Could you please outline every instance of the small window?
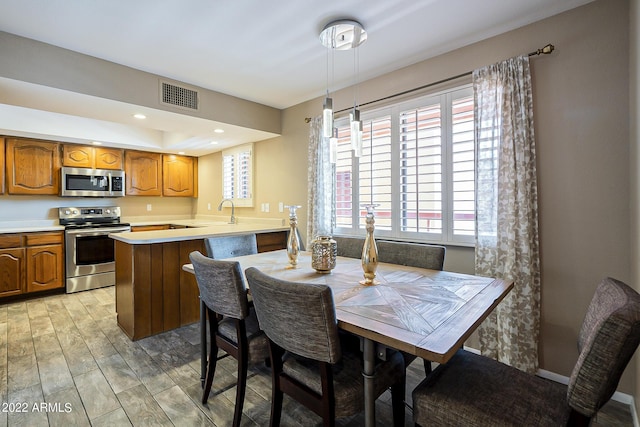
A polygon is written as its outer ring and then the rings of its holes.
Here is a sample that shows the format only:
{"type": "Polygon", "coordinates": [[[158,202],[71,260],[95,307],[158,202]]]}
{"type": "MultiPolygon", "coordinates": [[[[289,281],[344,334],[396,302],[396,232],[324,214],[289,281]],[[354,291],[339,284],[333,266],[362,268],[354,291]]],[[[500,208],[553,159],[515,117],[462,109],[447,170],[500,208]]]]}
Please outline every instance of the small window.
{"type": "Polygon", "coordinates": [[[223,198],[232,200],[236,206],[245,207],[253,207],[253,144],[251,143],[229,149],[222,152],[222,188],[223,198]]]}

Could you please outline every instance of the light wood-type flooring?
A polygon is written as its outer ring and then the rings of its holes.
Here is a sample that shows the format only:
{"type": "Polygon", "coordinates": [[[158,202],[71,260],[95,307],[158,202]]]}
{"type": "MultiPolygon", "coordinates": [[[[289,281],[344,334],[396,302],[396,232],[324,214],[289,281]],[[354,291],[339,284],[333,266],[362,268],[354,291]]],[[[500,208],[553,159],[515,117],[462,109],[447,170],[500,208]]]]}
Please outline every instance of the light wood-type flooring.
{"type": "MultiPolygon", "coordinates": [[[[229,356],[219,362],[208,405],[201,405],[199,325],[195,324],[133,342],[116,325],[114,287],[71,294],[55,295],[25,301],[0,304],[0,426],[172,426],[231,426],[235,396],[236,361],[229,356]]],[[[270,406],[270,371],[264,366],[250,370],[242,426],[268,426],[270,406]]],[[[282,426],[316,426],[322,423],[317,416],[285,396],[282,426]]],[[[611,401],[601,412],[594,424],[600,426],[633,426],[629,406],[611,401]]],[[[388,391],[376,402],[377,425],[391,426],[390,395],[388,391]]],[[[424,376],[422,361],[417,359],[408,369],[407,396],[410,405],[411,391],[424,376]]],[[[363,426],[363,416],[340,420],[339,426],[363,426]]],[[[413,426],[411,410],[406,408],[406,426],[413,426]]]]}

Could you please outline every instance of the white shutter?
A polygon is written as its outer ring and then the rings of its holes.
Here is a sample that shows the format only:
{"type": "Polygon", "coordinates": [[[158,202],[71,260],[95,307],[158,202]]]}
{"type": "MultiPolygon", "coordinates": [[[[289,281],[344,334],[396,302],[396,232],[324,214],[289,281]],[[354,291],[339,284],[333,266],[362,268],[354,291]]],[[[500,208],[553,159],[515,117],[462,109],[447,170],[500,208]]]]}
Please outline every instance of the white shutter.
{"type": "Polygon", "coordinates": [[[472,94],[458,98],[454,96],[451,103],[452,125],[452,227],[453,240],[468,241],[473,241],[475,230],[475,195],[474,158],[475,154],[474,141],[474,102],[472,94]],[[456,236],[467,236],[467,239],[456,239],[456,236]]]}
{"type": "Polygon", "coordinates": [[[335,191],[336,203],[336,228],[351,228],[353,225],[353,188],[354,190],[353,181],[354,174],[352,169],[353,165],[350,137],[350,127],[347,121],[346,125],[338,126],[338,139],[336,161],[335,191]]]}
{"type": "Polygon", "coordinates": [[[229,149],[222,152],[222,181],[223,197],[232,200],[236,206],[243,207],[253,207],[253,161],[252,157],[253,149],[253,144],[251,143],[229,149]]]}
{"type": "Polygon", "coordinates": [[[418,108],[401,112],[399,116],[400,135],[400,191],[400,231],[405,232],[441,234],[443,226],[442,217],[442,152],[441,107],[439,102],[418,108]]]}

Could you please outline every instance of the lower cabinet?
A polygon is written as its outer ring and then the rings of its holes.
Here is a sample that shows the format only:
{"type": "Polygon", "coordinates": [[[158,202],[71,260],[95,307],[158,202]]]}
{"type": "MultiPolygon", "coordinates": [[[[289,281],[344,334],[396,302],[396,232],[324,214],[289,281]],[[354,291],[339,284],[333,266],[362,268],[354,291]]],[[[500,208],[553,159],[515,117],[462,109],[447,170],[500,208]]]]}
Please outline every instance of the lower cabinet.
{"type": "Polygon", "coordinates": [[[0,298],[22,294],[59,288],[63,288],[65,284],[64,273],[64,254],[63,245],[64,237],[63,232],[43,232],[41,233],[30,233],[0,234],[0,298]]]}

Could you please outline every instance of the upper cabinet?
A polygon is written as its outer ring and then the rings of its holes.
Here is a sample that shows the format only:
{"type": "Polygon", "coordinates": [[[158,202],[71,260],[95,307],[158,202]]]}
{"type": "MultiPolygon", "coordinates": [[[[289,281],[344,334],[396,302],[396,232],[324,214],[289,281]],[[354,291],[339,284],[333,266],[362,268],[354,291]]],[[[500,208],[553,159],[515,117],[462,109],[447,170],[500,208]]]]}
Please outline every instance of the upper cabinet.
{"type": "Polygon", "coordinates": [[[72,144],[65,144],[63,147],[63,166],[74,167],[79,167],[99,169],[119,170],[123,170],[123,156],[124,150],[120,149],[88,146],[72,144]]]}
{"type": "Polygon", "coordinates": [[[134,195],[143,196],[162,196],[162,154],[158,153],[126,150],[125,155],[125,173],[126,185],[125,194],[128,196],[134,195]]]}
{"type": "Polygon", "coordinates": [[[185,156],[163,154],[163,196],[170,196],[197,197],[197,158],[185,156]]]}
{"type": "Polygon", "coordinates": [[[58,143],[39,141],[26,139],[8,138],[6,142],[6,189],[8,194],[22,194],[55,195],[59,194],[60,184],[60,169],[61,165],[60,152],[60,147],[58,143]]]}

